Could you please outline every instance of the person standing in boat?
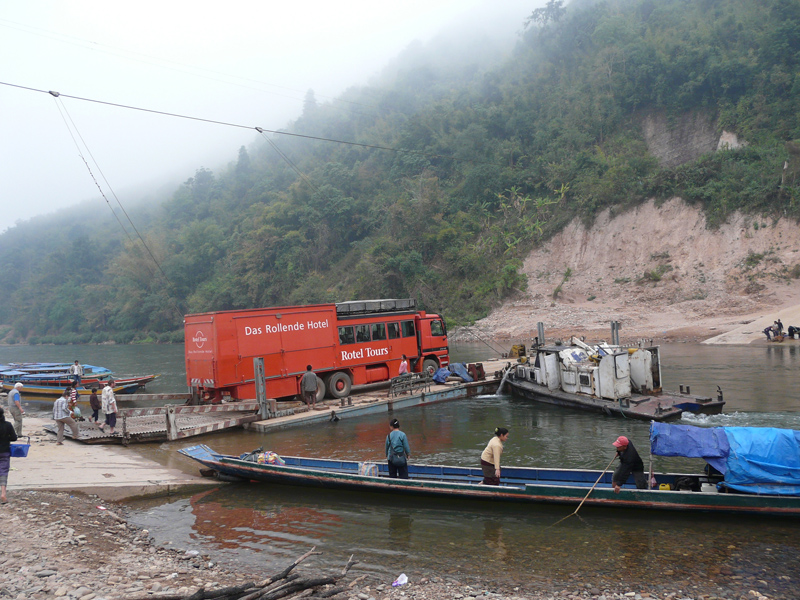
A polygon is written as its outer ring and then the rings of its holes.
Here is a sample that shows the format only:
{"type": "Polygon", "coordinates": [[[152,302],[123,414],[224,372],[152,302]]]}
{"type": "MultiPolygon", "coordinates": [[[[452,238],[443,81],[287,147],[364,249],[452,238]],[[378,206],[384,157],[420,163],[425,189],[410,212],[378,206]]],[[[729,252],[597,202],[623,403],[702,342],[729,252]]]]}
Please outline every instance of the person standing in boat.
{"type": "Polygon", "coordinates": [[[480,463],[484,477],[482,483],[485,485],[500,485],[501,470],[500,465],[500,460],[504,447],[504,443],[508,438],[508,429],[501,427],[497,427],[494,432],[495,436],[491,439],[482,453],[480,463]]]}
{"type": "Polygon", "coordinates": [[[21,395],[20,390],[24,387],[21,382],[17,382],[12,389],[8,392],[7,401],[9,412],[14,422],[13,426],[17,436],[22,436],[22,428],[23,416],[25,412],[21,404],[21,395]]]}
{"type": "Polygon", "coordinates": [[[307,369],[301,379],[300,384],[303,398],[309,408],[315,408],[318,382],[317,381],[317,377],[313,371],[311,365],[307,365],[307,369]]]}
{"type": "Polygon", "coordinates": [[[615,494],[621,491],[621,486],[625,484],[631,474],[633,474],[637,489],[647,489],[647,479],[644,473],[644,468],[643,463],[633,444],[624,436],[620,436],[612,443],[616,450],[620,463],[614,472],[612,478],[612,483],[615,494]]]}
{"type": "Polygon", "coordinates": [[[385,444],[385,451],[387,459],[390,478],[409,479],[407,459],[410,455],[410,449],[407,437],[400,429],[400,425],[398,419],[393,419],[390,423],[390,432],[387,436],[385,444]]]}
{"type": "Polygon", "coordinates": [[[78,360],[75,360],[73,365],[70,368],[70,373],[73,379],[73,384],[76,388],[81,385],[81,379],[84,373],[82,365],[80,365],[78,360]]]}

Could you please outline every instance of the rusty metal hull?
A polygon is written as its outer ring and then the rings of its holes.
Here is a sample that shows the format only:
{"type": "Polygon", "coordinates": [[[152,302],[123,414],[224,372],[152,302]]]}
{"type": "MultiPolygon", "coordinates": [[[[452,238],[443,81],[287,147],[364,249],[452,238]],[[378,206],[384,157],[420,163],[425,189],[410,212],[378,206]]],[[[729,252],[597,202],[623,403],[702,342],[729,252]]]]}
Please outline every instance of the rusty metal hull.
{"type": "Polygon", "coordinates": [[[620,401],[609,400],[583,394],[569,393],[559,389],[551,390],[546,386],[509,376],[506,380],[506,384],[513,395],[537,402],[595,412],[607,415],[651,421],[665,422],[679,419],[684,411],[705,414],[718,414],[722,412],[724,401],[700,398],[686,395],[663,393],[647,395],[632,394],[630,398],[620,401]]]}

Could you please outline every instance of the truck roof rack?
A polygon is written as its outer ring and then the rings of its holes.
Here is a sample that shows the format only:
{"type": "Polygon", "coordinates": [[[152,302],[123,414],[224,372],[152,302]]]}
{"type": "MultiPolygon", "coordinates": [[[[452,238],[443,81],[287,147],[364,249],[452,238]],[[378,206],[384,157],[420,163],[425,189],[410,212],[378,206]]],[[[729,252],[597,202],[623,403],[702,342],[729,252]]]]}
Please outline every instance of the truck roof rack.
{"type": "Polygon", "coordinates": [[[416,300],[412,298],[407,299],[388,299],[357,301],[352,301],[336,303],[336,307],[337,315],[343,315],[341,316],[362,314],[381,313],[401,311],[411,311],[415,310],[416,304],[416,300]]]}

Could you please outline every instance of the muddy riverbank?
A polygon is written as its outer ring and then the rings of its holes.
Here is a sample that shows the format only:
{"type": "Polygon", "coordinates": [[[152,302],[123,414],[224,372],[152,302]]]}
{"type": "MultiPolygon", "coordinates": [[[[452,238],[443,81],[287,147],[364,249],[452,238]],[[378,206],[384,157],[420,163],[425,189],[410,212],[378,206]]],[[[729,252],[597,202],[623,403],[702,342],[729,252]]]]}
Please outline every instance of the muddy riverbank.
{"type": "MultiPolygon", "coordinates": [[[[9,502],[0,506],[0,531],[4,544],[0,565],[3,597],[34,600],[52,598],[89,600],[174,599],[187,597],[201,589],[211,590],[264,579],[275,574],[270,572],[242,572],[214,562],[191,548],[157,547],[147,532],[128,523],[126,505],[118,503],[104,503],[95,496],[63,492],[19,491],[9,495],[9,502]]],[[[791,598],[781,593],[759,591],[762,582],[741,579],[724,588],[677,574],[668,581],[656,574],[649,582],[625,582],[624,551],[620,558],[619,581],[611,585],[606,581],[587,581],[576,573],[568,582],[538,578],[533,581],[520,572],[518,585],[496,582],[492,576],[491,560],[486,562],[486,577],[480,579],[428,573],[402,587],[361,574],[357,564],[343,581],[346,590],[335,597],[344,600],[400,600],[415,599],[438,600],[467,600],[471,598],[539,600],[561,598],[573,598],[605,600],[658,598],[715,599],[791,598]]],[[[297,572],[306,575],[319,574],[312,556],[297,567],[297,572]]],[[[298,556],[311,549],[298,547],[298,556]]]]}

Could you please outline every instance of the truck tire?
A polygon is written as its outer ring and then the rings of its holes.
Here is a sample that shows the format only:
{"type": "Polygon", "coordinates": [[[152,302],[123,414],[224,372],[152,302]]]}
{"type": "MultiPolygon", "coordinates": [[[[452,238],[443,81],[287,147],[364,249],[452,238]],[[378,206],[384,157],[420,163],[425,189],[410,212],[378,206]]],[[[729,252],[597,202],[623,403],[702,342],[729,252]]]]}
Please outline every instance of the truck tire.
{"type": "Polygon", "coordinates": [[[326,391],[326,387],[325,382],[320,376],[317,379],[316,402],[320,403],[324,400],[326,391]]]}
{"type": "Polygon", "coordinates": [[[423,362],[423,368],[422,373],[432,377],[436,372],[438,370],[439,366],[438,362],[434,359],[427,358],[423,362]]]}
{"type": "Polygon", "coordinates": [[[335,372],[327,378],[327,388],[331,397],[337,399],[343,398],[349,395],[351,391],[352,382],[348,374],[344,372],[335,372]]]}

